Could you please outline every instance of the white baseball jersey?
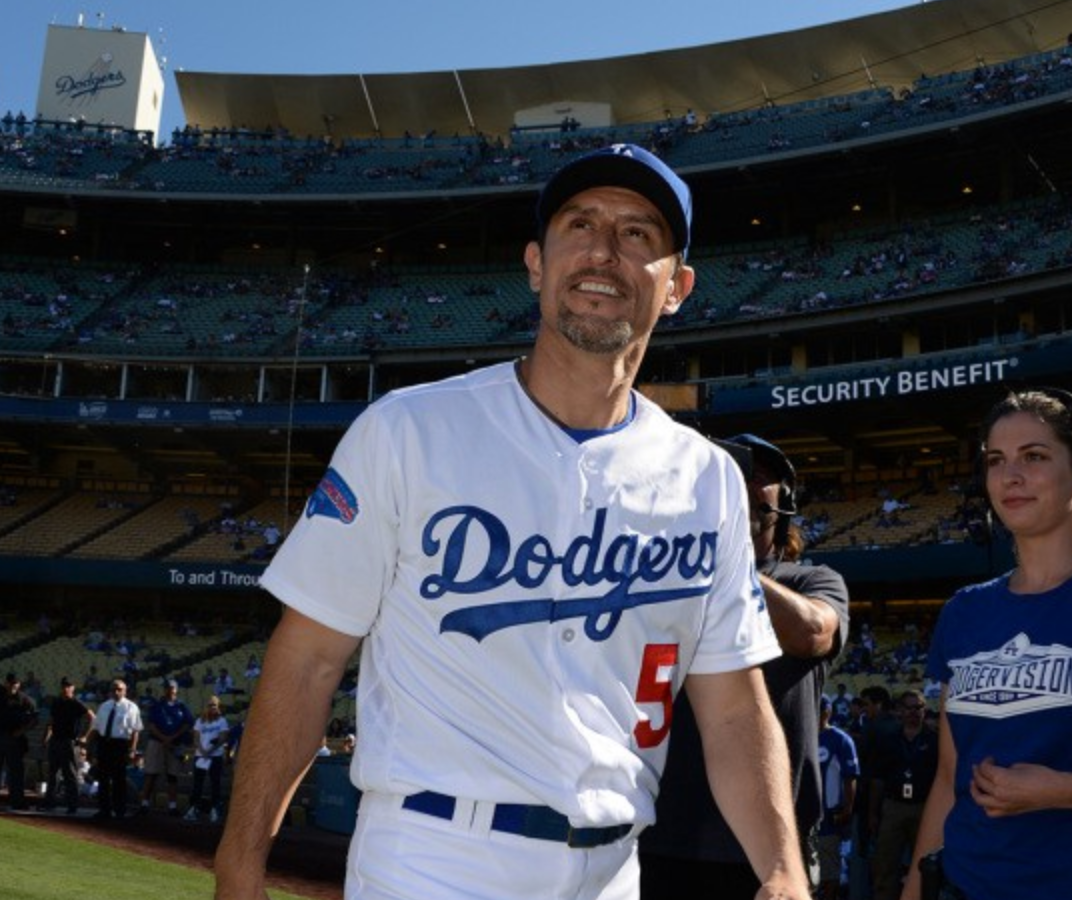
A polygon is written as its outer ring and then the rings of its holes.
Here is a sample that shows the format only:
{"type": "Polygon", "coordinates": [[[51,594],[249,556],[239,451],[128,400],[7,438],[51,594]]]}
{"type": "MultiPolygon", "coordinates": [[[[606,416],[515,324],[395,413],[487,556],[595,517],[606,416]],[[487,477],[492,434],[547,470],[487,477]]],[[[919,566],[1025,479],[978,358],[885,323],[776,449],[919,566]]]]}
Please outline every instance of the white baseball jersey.
{"type": "Polygon", "coordinates": [[[743,478],[730,456],[638,394],[634,419],[626,427],[579,444],[537,408],[519,384],[513,366],[505,363],[452,379],[397,391],[375,403],[355,421],[340,443],[325,477],[260,582],[287,605],[340,632],[364,637],[357,697],[359,748],[352,765],[353,780],[362,790],[406,794],[428,790],[477,800],[547,805],[582,827],[653,822],[656,787],[665,760],[671,703],[687,672],[713,673],[756,665],[780,653],[755,574],[743,478]]]}

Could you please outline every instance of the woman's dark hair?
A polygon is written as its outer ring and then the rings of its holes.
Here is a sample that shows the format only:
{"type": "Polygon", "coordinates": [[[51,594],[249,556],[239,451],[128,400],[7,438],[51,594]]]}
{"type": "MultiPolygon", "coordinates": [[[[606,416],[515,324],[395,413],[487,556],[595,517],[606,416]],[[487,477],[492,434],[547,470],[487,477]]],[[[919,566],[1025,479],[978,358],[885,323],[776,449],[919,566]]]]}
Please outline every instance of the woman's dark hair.
{"type": "Polygon", "coordinates": [[[981,449],[985,453],[989,436],[994,425],[1003,418],[1014,413],[1025,412],[1034,415],[1052,428],[1057,439],[1072,452],[1072,393],[1061,390],[1040,388],[1011,392],[991,408],[983,422],[981,432],[981,449]]]}

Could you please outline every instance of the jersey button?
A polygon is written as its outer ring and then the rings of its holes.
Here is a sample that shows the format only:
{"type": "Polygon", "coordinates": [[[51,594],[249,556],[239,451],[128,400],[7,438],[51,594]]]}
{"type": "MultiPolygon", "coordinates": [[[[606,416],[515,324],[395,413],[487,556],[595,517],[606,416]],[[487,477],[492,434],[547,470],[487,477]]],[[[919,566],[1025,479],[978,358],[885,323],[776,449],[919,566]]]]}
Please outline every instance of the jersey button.
{"type": "Polygon", "coordinates": [[[584,508],[587,510],[591,510],[593,507],[593,501],[589,498],[585,498],[584,503],[584,508]]]}
{"type": "Polygon", "coordinates": [[[562,639],[566,642],[571,642],[575,639],[576,635],[574,629],[570,628],[566,628],[562,634],[562,639]]]}

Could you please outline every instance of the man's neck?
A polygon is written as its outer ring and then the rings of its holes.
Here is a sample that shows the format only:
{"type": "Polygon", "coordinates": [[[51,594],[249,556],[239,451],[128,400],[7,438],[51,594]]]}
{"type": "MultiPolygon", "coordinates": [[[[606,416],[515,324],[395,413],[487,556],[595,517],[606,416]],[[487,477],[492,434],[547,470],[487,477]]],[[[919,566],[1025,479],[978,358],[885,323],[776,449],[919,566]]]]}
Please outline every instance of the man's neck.
{"type": "Polygon", "coordinates": [[[515,369],[519,383],[532,401],[542,412],[556,423],[565,428],[590,430],[611,428],[623,422],[629,413],[632,377],[610,367],[590,366],[571,370],[566,362],[542,358],[536,353],[517,362],[515,369]]]}

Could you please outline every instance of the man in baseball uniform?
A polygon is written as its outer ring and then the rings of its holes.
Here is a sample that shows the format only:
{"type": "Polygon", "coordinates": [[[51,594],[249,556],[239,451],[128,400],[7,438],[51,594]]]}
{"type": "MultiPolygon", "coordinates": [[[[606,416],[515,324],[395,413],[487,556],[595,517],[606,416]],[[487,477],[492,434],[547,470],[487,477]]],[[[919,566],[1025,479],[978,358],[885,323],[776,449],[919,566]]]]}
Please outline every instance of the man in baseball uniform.
{"type": "Polygon", "coordinates": [[[531,288],[539,295],[541,325],[531,356],[464,376],[393,392],[372,405],[348,430],[303,515],[261,580],[287,607],[270,643],[247,726],[226,828],[216,856],[216,900],[265,900],[265,865],[275,829],[326,728],[333,693],[353,652],[361,646],[357,706],[359,743],[350,772],[362,795],[348,863],[346,900],[637,900],[639,889],[637,834],[654,820],[655,798],[667,751],[674,695],[684,686],[693,702],[713,792],[752,859],[767,897],[804,900],[808,895],[794,822],[786,747],[758,665],[780,653],[754,566],[744,479],[728,454],[633,391],[632,386],[657,319],[675,312],[693,288],[694,273],[685,263],[691,220],[690,190],[662,161],[639,147],[615,144],[569,163],[548,182],[537,203],[538,237],[524,251],[531,288]]]}

